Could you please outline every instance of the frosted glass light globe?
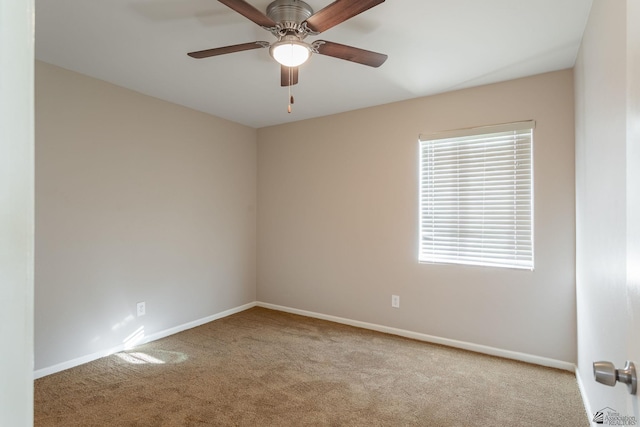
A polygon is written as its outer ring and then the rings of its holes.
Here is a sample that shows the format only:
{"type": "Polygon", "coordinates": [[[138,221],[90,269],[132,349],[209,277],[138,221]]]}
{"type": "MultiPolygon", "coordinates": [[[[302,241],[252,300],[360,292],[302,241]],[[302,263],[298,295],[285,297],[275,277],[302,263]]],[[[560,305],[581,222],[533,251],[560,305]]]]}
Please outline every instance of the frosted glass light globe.
{"type": "Polygon", "coordinates": [[[275,43],[270,49],[272,57],[281,64],[288,67],[296,67],[304,63],[310,57],[310,50],[304,43],[288,41],[282,41],[284,42],[275,43]]]}

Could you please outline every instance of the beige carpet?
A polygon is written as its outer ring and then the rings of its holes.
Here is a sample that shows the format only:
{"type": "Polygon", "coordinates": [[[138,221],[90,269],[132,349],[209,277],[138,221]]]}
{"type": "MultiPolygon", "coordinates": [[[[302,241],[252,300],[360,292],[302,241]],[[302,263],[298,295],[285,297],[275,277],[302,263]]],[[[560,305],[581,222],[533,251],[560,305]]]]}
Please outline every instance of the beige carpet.
{"type": "Polygon", "coordinates": [[[350,426],[588,426],[589,422],[582,404],[574,375],[570,373],[411,340],[333,323],[260,308],[254,308],[137,348],[39,379],[35,383],[35,426],[50,426],[350,426]]]}

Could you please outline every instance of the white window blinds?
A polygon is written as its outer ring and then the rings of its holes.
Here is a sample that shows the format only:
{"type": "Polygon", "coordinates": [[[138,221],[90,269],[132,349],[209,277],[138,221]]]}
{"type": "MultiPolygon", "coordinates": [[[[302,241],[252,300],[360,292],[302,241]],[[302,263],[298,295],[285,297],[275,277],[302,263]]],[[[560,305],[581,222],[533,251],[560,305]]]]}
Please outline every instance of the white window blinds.
{"type": "Polygon", "coordinates": [[[420,226],[419,261],[533,269],[533,181],[532,154],[534,121],[529,121],[422,136],[420,136],[420,226]]]}

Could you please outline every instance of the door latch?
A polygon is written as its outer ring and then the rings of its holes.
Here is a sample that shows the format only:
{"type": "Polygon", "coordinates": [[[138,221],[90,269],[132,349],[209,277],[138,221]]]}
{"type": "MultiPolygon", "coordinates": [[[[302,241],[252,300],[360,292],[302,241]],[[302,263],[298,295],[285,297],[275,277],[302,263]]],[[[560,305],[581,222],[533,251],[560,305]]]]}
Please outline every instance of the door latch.
{"type": "Polygon", "coordinates": [[[606,361],[593,362],[593,369],[595,380],[600,383],[610,386],[615,386],[616,382],[619,382],[627,384],[629,393],[635,395],[637,391],[637,381],[636,370],[633,362],[627,361],[623,369],[616,369],[613,363],[606,361]]]}

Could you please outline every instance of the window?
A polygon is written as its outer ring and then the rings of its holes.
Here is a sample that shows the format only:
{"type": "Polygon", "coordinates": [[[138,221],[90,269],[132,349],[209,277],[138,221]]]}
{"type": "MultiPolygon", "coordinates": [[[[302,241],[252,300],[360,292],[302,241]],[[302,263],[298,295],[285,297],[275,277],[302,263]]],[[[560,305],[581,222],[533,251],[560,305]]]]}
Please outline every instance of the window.
{"type": "Polygon", "coordinates": [[[533,269],[533,181],[532,154],[534,121],[529,121],[420,136],[420,223],[419,262],[464,264],[527,269],[533,269]]]}

